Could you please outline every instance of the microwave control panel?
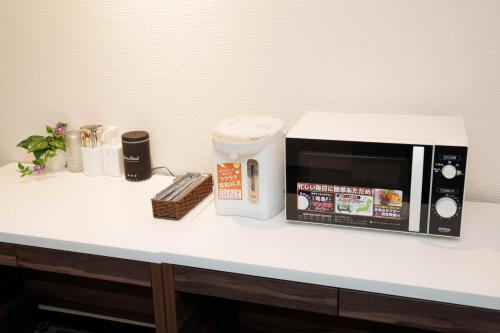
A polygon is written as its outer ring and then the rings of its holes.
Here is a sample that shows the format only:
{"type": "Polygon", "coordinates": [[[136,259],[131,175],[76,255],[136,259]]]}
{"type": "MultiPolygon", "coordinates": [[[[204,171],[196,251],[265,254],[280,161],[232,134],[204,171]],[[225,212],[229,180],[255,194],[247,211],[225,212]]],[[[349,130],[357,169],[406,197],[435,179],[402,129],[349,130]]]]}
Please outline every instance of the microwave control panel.
{"type": "Polygon", "coordinates": [[[467,147],[441,146],[435,146],[434,154],[432,184],[431,195],[431,209],[429,223],[429,233],[437,235],[460,237],[462,208],[463,202],[467,153],[467,147]]]}

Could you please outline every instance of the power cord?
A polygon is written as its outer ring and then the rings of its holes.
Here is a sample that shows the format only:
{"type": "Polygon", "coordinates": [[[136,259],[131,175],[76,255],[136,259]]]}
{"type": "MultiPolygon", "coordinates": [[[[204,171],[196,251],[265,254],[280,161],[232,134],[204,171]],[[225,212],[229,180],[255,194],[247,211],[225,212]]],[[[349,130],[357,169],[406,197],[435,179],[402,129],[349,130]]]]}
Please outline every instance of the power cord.
{"type": "Polygon", "coordinates": [[[162,170],[167,172],[170,176],[174,176],[175,178],[175,176],[168,168],[164,166],[159,166],[161,167],[156,167],[152,168],[153,173],[156,170],[162,170]]]}

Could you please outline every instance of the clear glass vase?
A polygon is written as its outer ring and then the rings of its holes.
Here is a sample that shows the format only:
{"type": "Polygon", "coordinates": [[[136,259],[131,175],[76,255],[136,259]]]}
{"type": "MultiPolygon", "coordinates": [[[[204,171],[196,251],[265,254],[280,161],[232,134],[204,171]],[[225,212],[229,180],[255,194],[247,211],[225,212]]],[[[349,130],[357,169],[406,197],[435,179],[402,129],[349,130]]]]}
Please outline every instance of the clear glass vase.
{"type": "Polygon", "coordinates": [[[56,156],[49,158],[46,162],[46,167],[47,171],[55,172],[64,169],[66,165],[66,152],[58,149],[57,151],[56,149],[56,156]]]}

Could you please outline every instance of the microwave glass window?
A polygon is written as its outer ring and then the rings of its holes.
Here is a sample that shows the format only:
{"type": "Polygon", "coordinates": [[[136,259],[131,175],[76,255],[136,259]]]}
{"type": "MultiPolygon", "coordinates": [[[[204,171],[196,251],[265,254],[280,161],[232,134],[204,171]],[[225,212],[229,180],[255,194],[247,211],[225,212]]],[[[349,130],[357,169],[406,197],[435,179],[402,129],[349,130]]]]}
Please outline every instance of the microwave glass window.
{"type": "Polygon", "coordinates": [[[408,167],[409,160],[403,156],[384,157],[369,155],[362,155],[330,153],[309,151],[301,151],[298,157],[298,164],[301,166],[300,170],[301,176],[314,182],[323,183],[326,181],[334,179],[337,184],[366,187],[400,189],[401,186],[407,186],[410,178],[408,167]]]}

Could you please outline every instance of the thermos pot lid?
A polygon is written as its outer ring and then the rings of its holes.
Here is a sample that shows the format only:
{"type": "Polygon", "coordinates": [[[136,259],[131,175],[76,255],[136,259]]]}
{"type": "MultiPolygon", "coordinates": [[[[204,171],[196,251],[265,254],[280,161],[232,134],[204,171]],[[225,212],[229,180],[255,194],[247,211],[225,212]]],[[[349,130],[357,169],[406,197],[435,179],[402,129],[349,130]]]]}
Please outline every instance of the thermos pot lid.
{"type": "Polygon", "coordinates": [[[145,141],[149,140],[149,133],[145,131],[131,131],[123,134],[122,135],[122,140],[123,142],[136,143],[145,141]]]}
{"type": "Polygon", "coordinates": [[[285,126],[284,121],[278,118],[268,116],[253,115],[249,116],[239,116],[226,119],[217,124],[213,130],[213,138],[215,141],[229,143],[249,143],[266,140],[280,133],[283,133],[285,126]]]}

